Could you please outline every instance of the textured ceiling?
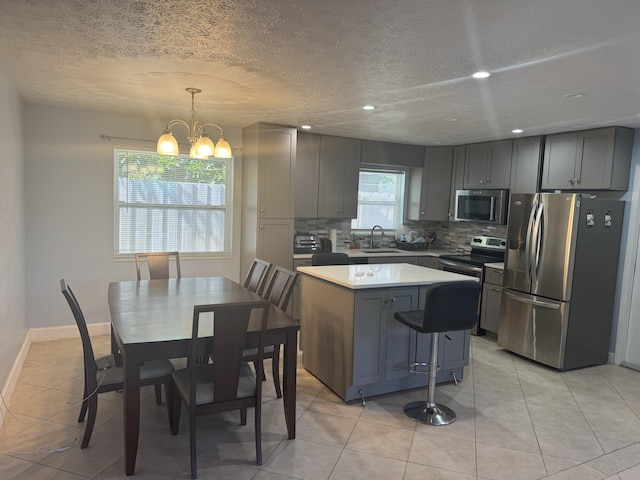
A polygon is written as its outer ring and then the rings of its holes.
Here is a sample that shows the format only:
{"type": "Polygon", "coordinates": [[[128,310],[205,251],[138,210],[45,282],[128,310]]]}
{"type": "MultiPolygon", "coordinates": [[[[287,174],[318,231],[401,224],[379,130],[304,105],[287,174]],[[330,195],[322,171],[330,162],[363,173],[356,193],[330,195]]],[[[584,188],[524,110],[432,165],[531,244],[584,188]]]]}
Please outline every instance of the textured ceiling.
{"type": "Polygon", "coordinates": [[[196,98],[197,118],[225,126],[246,126],[260,120],[291,125],[312,124],[314,132],[419,144],[453,144],[512,137],[511,129],[522,128],[529,135],[610,125],[640,126],[640,0],[301,0],[295,1],[273,0],[91,0],[2,0],[0,11],[0,66],[25,101],[74,108],[145,115],[162,119],[187,118],[191,99],[183,88],[191,86],[204,90],[196,98]],[[473,80],[469,74],[482,68],[494,74],[485,80],[473,80]],[[369,113],[360,108],[368,102],[378,107],[369,113]],[[580,98],[563,98],[568,94],[582,94],[580,98]]]}

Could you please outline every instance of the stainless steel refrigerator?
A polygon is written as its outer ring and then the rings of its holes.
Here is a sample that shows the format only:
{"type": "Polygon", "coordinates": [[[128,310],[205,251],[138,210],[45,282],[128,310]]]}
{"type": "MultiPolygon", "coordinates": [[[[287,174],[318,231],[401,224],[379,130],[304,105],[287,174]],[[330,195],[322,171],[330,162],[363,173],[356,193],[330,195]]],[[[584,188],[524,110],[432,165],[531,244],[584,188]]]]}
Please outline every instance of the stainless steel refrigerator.
{"type": "Polygon", "coordinates": [[[592,198],[586,195],[567,193],[539,193],[535,194],[513,194],[510,199],[505,258],[504,285],[502,293],[498,345],[517,354],[558,369],[565,370],[606,363],[608,359],[624,204],[620,201],[592,198]]]}

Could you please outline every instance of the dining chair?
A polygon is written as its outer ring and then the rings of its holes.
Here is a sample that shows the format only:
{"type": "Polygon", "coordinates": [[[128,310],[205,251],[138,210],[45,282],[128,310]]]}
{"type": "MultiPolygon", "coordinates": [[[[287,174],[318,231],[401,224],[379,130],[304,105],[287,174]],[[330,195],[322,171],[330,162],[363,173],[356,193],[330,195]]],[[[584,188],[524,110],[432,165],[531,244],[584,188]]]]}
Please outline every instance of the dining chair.
{"type": "Polygon", "coordinates": [[[142,280],[140,262],[146,259],[149,272],[149,276],[151,280],[158,279],[166,279],[170,278],[170,260],[172,257],[175,261],[176,277],[181,279],[181,274],[179,252],[176,251],[172,252],[135,253],[137,280],[142,280]]]}
{"type": "MultiPolygon", "coordinates": [[[[88,411],[88,417],[81,445],[82,450],[88,446],[95,423],[98,405],[98,394],[124,389],[122,362],[114,355],[110,355],[96,358],[94,352],[83,313],[73,292],[65,280],[61,278],[60,283],[61,291],[68,303],[79,330],[83,348],[84,382],[83,399],[78,422],[83,422],[88,411]]],[[[168,360],[145,361],[140,368],[140,386],[154,385],[156,389],[156,403],[161,404],[160,391],[160,386],[165,383],[165,389],[169,418],[171,414],[171,387],[170,376],[174,369],[173,364],[168,360]]]]}
{"type": "MultiPolygon", "coordinates": [[[[297,278],[297,273],[279,266],[276,266],[273,273],[270,278],[263,296],[268,301],[282,310],[286,312],[297,278]]],[[[265,345],[263,358],[272,358],[272,375],[277,398],[282,398],[282,393],[280,381],[279,365],[280,353],[280,344],[265,345]]],[[[243,355],[243,359],[248,362],[256,362],[257,348],[244,349],[243,355]]],[[[263,380],[265,379],[263,374],[263,380]]]]}
{"type": "Polygon", "coordinates": [[[262,295],[272,264],[263,260],[256,258],[255,257],[249,269],[243,285],[251,291],[256,293],[262,295]]]}
{"type": "Polygon", "coordinates": [[[188,366],[172,373],[172,398],[171,430],[173,435],[178,435],[181,409],[183,403],[188,411],[189,417],[191,467],[192,478],[197,478],[196,420],[198,416],[236,410],[240,410],[240,424],[247,425],[247,408],[255,408],[255,430],[256,464],[262,465],[261,430],[262,362],[269,307],[270,303],[264,299],[263,301],[194,306],[192,330],[188,366]],[[247,339],[247,330],[252,312],[259,321],[256,358],[256,373],[243,358],[243,352],[247,339]],[[206,364],[198,363],[198,359],[207,354],[213,361],[206,364]]]}
{"type": "Polygon", "coordinates": [[[349,256],[345,253],[318,252],[312,255],[312,266],[335,265],[349,265],[349,256]]]}

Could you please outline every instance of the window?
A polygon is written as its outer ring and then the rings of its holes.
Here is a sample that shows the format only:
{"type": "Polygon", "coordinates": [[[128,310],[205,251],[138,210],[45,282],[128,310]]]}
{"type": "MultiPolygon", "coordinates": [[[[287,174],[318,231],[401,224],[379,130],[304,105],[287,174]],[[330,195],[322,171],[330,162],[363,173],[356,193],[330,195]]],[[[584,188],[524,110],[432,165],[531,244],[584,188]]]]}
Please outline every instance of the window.
{"type": "Polygon", "coordinates": [[[232,159],[214,158],[207,160],[192,159],[186,156],[164,156],[151,152],[114,149],[115,193],[115,255],[125,255],[141,252],[176,251],[189,255],[226,256],[230,254],[232,181],[232,159]]]}
{"type": "Polygon", "coordinates": [[[386,230],[395,230],[403,221],[405,181],[405,171],[396,169],[389,169],[370,167],[360,168],[359,178],[357,218],[352,220],[351,227],[355,230],[369,230],[375,225],[379,225],[386,230]]]}

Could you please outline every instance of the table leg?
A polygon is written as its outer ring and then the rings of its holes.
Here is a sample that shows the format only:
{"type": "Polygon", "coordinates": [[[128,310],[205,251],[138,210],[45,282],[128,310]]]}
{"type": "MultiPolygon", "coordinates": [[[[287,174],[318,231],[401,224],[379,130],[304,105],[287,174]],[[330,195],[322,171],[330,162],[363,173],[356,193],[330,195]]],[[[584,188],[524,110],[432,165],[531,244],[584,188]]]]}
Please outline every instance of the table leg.
{"type": "Polygon", "coordinates": [[[125,466],[126,476],[134,475],[139,436],[140,414],[140,387],[139,383],[140,375],[140,359],[130,353],[123,351],[124,377],[124,435],[125,457],[125,466]]]}
{"type": "Polygon", "coordinates": [[[297,331],[291,331],[287,333],[286,342],[284,343],[283,388],[283,400],[285,417],[289,439],[295,439],[296,403],[296,380],[297,358],[297,331]]]}

